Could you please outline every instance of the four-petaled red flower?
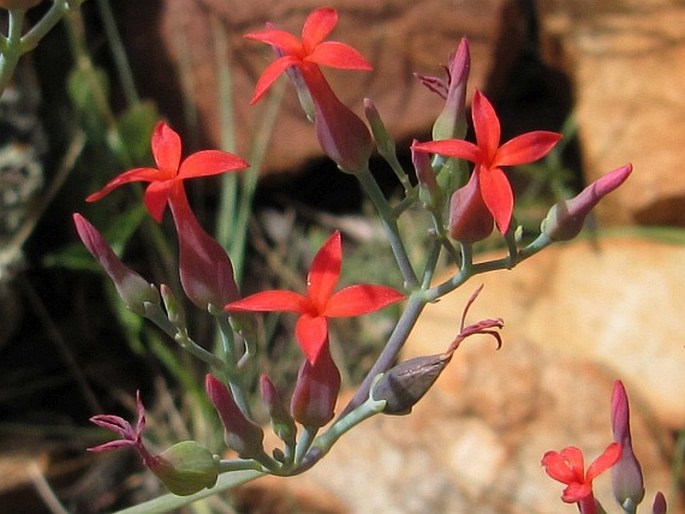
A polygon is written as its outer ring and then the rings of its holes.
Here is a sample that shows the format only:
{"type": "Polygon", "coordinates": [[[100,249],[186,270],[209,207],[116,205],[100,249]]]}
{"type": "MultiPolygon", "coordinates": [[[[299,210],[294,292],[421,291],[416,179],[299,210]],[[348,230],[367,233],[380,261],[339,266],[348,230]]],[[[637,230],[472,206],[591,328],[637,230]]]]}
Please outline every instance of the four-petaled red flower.
{"type": "Polygon", "coordinates": [[[157,168],[146,167],[133,169],[123,173],[109,182],[99,191],[87,197],[87,201],[91,202],[99,200],[121,185],[133,182],[150,182],[144,194],[144,202],[149,212],[156,221],[160,222],[175,185],[188,178],[210,176],[229,171],[235,171],[246,168],[250,165],[241,158],[230,153],[217,150],[206,150],[193,153],[181,162],[181,140],[179,135],[166,123],[162,121],[155,126],[152,136],[151,145],[157,168]]]}
{"type": "Polygon", "coordinates": [[[312,77],[317,83],[319,74],[318,65],[323,65],[343,69],[371,70],[372,66],[359,52],[347,44],[331,41],[323,41],[330,33],[338,22],[337,12],[331,8],[320,8],[311,12],[305,21],[301,34],[301,40],[289,33],[278,29],[270,28],[260,32],[245,34],[245,38],[266,43],[281,50],[284,55],[273,62],[265,69],[257,83],[251,103],[257,103],[277,78],[290,66],[297,66],[301,71],[308,87],[312,89],[312,77]]]}
{"type": "Polygon", "coordinates": [[[229,304],[225,307],[227,311],[256,311],[260,312],[277,311],[295,312],[300,314],[295,329],[295,336],[308,361],[314,365],[327,339],[328,333],[328,318],[354,316],[373,312],[403,299],[403,295],[390,287],[366,284],[349,286],[337,292],[333,291],[339,279],[342,262],[342,248],[340,231],[336,231],[324,244],[313,259],[307,278],[307,294],[303,295],[292,291],[276,290],[260,292],[229,304]]]}
{"type": "Polygon", "coordinates": [[[583,453],[577,447],[564,448],[561,452],[551,451],[546,452],[541,463],[546,469],[547,474],[552,478],[567,485],[562,494],[562,501],[569,503],[588,503],[591,509],[594,505],[592,483],[595,478],[615,465],[621,457],[622,448],[619,443],[613,442],[605,450],[588,468],[585,473],[583,453]]]}
{"type": "Polygon", "coordinates": [[[500,146],[501,133],[500,122],[491,104],[477,89],[472,104],[472,116],[477,144],[459,139],[450,139],[420,143],[412,145],[413,150],[434,153],[467,160],[476,163],[474,172],[479,174],[480,188],[484,203],[492,214],[501,233],[506,233],[510,226],[514,203],[512,189],[502,169],[503,166],[513,166],[535,161],[546,155],[562,137],[559,133],[544,131],[536,131],[523,134],[513,138],[500,146]]]}

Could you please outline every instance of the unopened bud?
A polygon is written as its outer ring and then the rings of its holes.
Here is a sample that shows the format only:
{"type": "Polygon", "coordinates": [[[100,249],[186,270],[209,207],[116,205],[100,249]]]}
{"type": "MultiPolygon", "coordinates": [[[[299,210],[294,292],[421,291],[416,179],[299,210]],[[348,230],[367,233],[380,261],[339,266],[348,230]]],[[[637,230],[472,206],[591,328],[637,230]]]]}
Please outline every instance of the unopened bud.
{"type": "Polygon", "coordinates": [[[451,353],[416,357],[401,363],[392,368],[387,372],[383,374],[370,393],[375,401],[386,400],[386,405],[382,413],[393,415],[402,415],[409,414],[414,406],[426,393],[432,386],[451,358],[451,353]]]}
{"type": "Polygon", "coordinates": [[[337,397],[340,387],[341,377],[326,344],[313,364],[306,358],[299,370],[297,381],[291,400],[291,414],[296,421],[309,428],[318,428],[323,426],[333,418],[337,397]]]}
{"type": "Polygon", "coordinates": [[[260,388],[261,396],[266,406],[274,432],[286,445],[291,447],[295,446],[296,428],[293,418],[287,411],[277,390],[267,375],[261,375],[260,380],[260,388]]]}
{"type": "Polygon", "coordinates": [[[215,485],[220,471],[219,457],[214,455],[206,448],[194,441],[190,440],[177,443],[157,456],[151,458],[147,463],[151,470],[174,495],[185,496],[190,495],[215,485]]]}
{"type": "Polygon", "coordinates": [[[432,140],[438,140],[456,138],[463,138],[466,134],[466,123],[465,106],[466,90],[470,67],[470,56],[468,42],[465,38],[462,38],[456,53],[450,60],[448,70],[448,81],[447,95],[444,108],[434,123],[432,131],[432,140]]]}
{"type": "Polygon", "coordinates": [[[581,231],[586,217],[598,202],[605,196],[620,186],[632,172],[632,164],[627,164],[608,173],[589,185],[574,198],[557,203],[550,210],[541,225],[541,231],[555,241],[565,241],[575,238],[581,231]]]}
{"type": "Polygon", "coordinates": [[[236,403],[227,387],[220,381],[210,374],[206,375],[205,385],[208,397],[219,415],[225,427],[225,441],[228,446],[236,451],[241,458],[251,458],[262,454],[264,433],[261,427],[246,417],[236,403]]]}
{"type": "Polygon", "coordinates": [[[364,98],[364,103],[365,115],[370,127],[379,152],[382,156],[394,154],[396,150],[395,142],[391,137],[388,132],[373,101],[368,98],[364,98]]]}
{"type": "Polygon", "coordinates": [[[441,194],[441,190],[437,182],[436,175],[430,163],[430,157],[428,153],[415,151],[413,145],[419,143],[415,139],[412,144],[411,155],[419,186],[419,196],[424,205],[429,208],[437,208],[440,204],[441,194]]]}
{"type": "Polygon", "coordinates": [[[165,284],[160,284],[160,291],[167,315],[168,319],[177,329],[184,329],[186,326],[186,321],[185,310],[171,288],[165,284]]]}
{"type": "Polygon", "coordinates": [[[652,508],[652,514],[666,514],[667,510],[667,505],[666,500],[663,494],[659,490],[655,496],[652,508]]]}
{"type": "Polygon", "coordinates": [[[95,227],[79,214],[75,213],[73,218],[79,237],[88,250],[113,281],[119,295],[130,310],[142,316],[146,315],[147,309],[146,304],[160,305],[160,296],[156,287],[148,282],[141,276],[122,263],[95,227]]]}
{"type": "Polygon", "coordinates": [[[464,243],[473,243],[485,239],[492,233],[494,226],[494,219],[483,200],[479,185],[478,173],[474,172],[465,186],[458,189],[452,194],[450,205],[449,234],[454,240],[464,243]]]}

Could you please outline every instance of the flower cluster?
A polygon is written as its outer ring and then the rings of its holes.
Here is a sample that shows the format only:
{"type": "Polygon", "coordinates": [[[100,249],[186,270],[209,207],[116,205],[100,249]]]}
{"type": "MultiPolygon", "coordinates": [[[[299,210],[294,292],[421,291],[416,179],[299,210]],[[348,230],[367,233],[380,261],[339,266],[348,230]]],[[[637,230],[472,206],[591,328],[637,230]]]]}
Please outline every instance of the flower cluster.
{"type": "MultiPolygon", "coordinates": [[[[143,440],[145,413],[139,396],[137,400],[138,421],[134,426],[114,414],[94,416],[91,422],[117,433],[122,439],[98,445],[92,451],[131,447],[172,492],[185,496],[214,486],[220,473],[243,470],[282,475],[298,474],[317,462],[344,432],[374,414],[406,414],[431,386],[464,339],[475,334],[492,335],[501,347],[501,319],[488,319],[465,327],[466,312],[480,290],[467,303],[458,335],[445,352],[396,364],[400,350],[424,307],[463,284],[470,276],[487,271],[513,267],[554,242],[575,237],[593,206],[630,176],[631,165],[616,169],[576,196],[553,207],[532,244],[515,237],[515,196],[503,168],[536,161],[549,153],[562,136],[556,132],[536,131],[520,135],[502,144],[500,121],[490,101],[479,90],[473,95],[472,118],[476,142],[466,141],[466,101],[470,63],[469,43],[463,38],[449,62],[447,80],[418,75],[423,84],[446,100],[434,124],[432,141],[413,141],[411,152],[417,183],[415,187],[395,154],[395,145],[371,99],[363,101],[369,126],[338,98],[320,67],[370,71],[372,66],[358,51],[346,44],[326,40],[339,19],[334,8],[318,8],[308,15],[299,38],[272,25],[244,37],[272,46],[276,57],[258,79],[251,102],[259,102],[283,73],[293,84],[322,149],[343,171],[354,175],[375,206],[403,280],[402,288],[368,283],[339,286],[343,264],[343,235],[336,229],[317,251],[308,270],[305,291],[269,290],[242,297],[229,254],[198,220],[185,191],[184,180],[242,171],[250,166],[242,157],[218,150],[198,151],[182,159],[181,137],[164,120],[156,124],[150,143],[156,167],[140,167],[122,173],[86,199],[91,202],[99,201],[121,186],[135,182],[146,182],[143,202],[153,220],[161,224],[168,206],[172,216],[179,248],[178,275],[186,299],[216,323],[223,343],[213,352],[191,338],[182,301],[167,284],[153,285],[122,263],[101,234],[80,213],[73,216],[80,239],[110,277],[130,310],[148,319],[210,368],[205,378],[204,391],[223,425],[225,442],[238,458],[223,458],[193,441],[183,441],[156,456],[147,450],[143,440]],[[252,414],[243,369],[254,364],[252,348],[261,348],[257,313],[278,311],[297,314],[292,340],[304,354],[296,381],[280,388],[262,373],[259,386],[264,406],[282,446],[269,453],[263,448],[264,430],[252,414]],[[341,375],[330,348],[330,318],[361,316],[406,301],[392,332],[356,393],[335,418],[341,375]],[[383,193],[368,168],[374,145],[395,171],[407,195],[395,206],[383,193]],[[425,209],[431,224],[411,228],[427,239],[426,257],[418,259],[408,250],[397,220],[412,207],[425,209]],[[508,258],[474,264],[471,245],[490,236],[496,226],[506,245],[508,258]],[[442,253],[454,261],[457,271],[444,283],[432,283],[442,253]]],[[[613,411],[614,442],[585,472],[582,454],[576,447],[546,454],[542,461],[551,476],[567,485],[562,500],[579,504],[582,512],[597,512],[591,482],[612,465],[619,473],[615,483],[622,505],[640,503],[641,471],[632,451],[627,418],[627,399],[619,391],[613,411]]]]}

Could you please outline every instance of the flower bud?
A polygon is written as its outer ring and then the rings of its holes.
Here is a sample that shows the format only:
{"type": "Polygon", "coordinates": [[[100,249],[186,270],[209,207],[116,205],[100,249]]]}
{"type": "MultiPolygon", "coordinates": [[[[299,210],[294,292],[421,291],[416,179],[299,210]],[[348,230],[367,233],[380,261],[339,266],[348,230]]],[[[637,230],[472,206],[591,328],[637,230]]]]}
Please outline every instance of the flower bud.
{"type": "Polygon", "coordinates": [[[666,514],[667,510],[667,505],[666,500],[663,494],[659,490],[655,496],[652,508],[652,514],[666,514]]]}
{"type": "Polygon", "coordinates": [[[429,208],[436,208],[440,205],[441,191],[436,179],[436,175],[431,165],[429,154],[424,152],[418,152],[413,149],[413,145],[419,143],[415,139],[412,144],[411,155],[412,161],[420,188],[419,192],[419,196],[425,206],[429,208]]]}
{"type": "Polygon", "coordinates": [[[373,101],[368,98],[364,98],[364,103],[365,115],[370,127],[379,152],[382,156],[395,154],[396,149],[395,143],[388,132],[373,101]]]}
{"type": "Polygon", "coordinates": [[[386,400],[386,405],[382,412],[391,415],[405,415],[410,413],[413,407],[426,393],[432,386],[451,358],[451,354],[422,356],[410,359],[397,365],[382,375],[373,388],[371,393],[374,400],[386,400]]]}
{"type": "Polygon", "coordinates": [[[161,296],[166,310],[168,319],[176,328],[181,329],[186,328],[186,321],[185,310],[171,288],[165,284],[160,284],[160,290],[161,296]]]}
{"type": "Polygon", "coordinates": [[[574,198],[557,203],[551,208],[541,225],[541,231],[555,241],[564,241],[572,239],[580,233],[587,215],[602,198],[617,188],[628,178],[632,171],[632,164],[627,164],[608,173],[589,185],[574,198]]]}
{"type": "Polygon", "coordinates": [[[626,391],[621,381],[615,381],[611,402],[611,422],[614,441],[621,444],[623,449],[621,458],[612,469],[612,484],[614,495],[618,503],[627,511],[634,511],[644,497],[645,492],[641,467],[633,451],[629,420],[629,405],[626,391]]]}
{"type": "Polygon", "coordinates": [[[250,458],[263,454],[263,448],[262,444],[264,433],[260,426],[248,419],[235,402],[228,388],[220,381],[209,373],[205,381],[206,390],[210,401],[214,406],[225,427],[225,441],[227,445],[236,451],[241,458],[250,458]]]}
{"type": "Polygon", "coordinates": [[[315,428],[322,427],[332,419],[340,386],[341,379],[340,374],[331,356],[326,342],[313,364],[306,358],[299,370],[297,381],[291,400],[291,414],[296,421],[309,428],[315,428]]]}
{"type": "Polygon", "coordinates": [[[293,418],[287,411],[278,392],[268,376],[263,374],[260,378],[260,391],[262,399],[266,405],[274,432],[287,446],[294,447],[296,435],[296,427],[293,418]]]}
{"type": "Polygon", "coordinates": [[[466,89],[470,68],[470,56],[468,42],[465,38],[462,38],[455,55],[451,57],[448,69],[448,81],[446,101],[443,109],[433,125],[432,134],[432,139],[437,140],[457,138],[464,138],[467,128],[465,110],[466,89]]]}
{"type": "Polygon", "coordinates": [[[456,190],[452,195],[450,205],[449,234],[454,240],[464,243],[473,243],[485,239],[492,233],[494,226],[494,218],[484,203],[480,189],[478,173],[473,173],[466,185],[456,190]]]}
{"type": "Polygon", "coordinates": [[[220,471],[219,458],[214,456],[211,452],[194,441],[190,440],[177,443],[157,456],[153,457],[147,463],[151,470],[174,495],[185,496],[190,495],[215,485],[220,471]]]}
{"type": "Polygon", "coordinates": [[[75,213],[73,219],[76,229],[81,240],[88,250],[113,281],[119,295],[130,310],[142,316],[146,315],[146,304],[160,305],[160,296],[156,287],[149,283],[145,279],[122,263],[98,231],[81,214],[75,213]]]}
{"type": "MultiPolygon", "coordinates": [[[[295,88],[299,102],[307,118],[312,122],[315,120],[315,111],[313,101],[301,71],[297,66],[289,66],[285,71],[288,77],[295,88]]],[[[277,46],[273,46],[274,51],[278,58],[282,57],[286,55],[285,51],[277,46]]],[[[276,28],[272,23],[267,23],[267,29],[271,29],[276,28]]]]}

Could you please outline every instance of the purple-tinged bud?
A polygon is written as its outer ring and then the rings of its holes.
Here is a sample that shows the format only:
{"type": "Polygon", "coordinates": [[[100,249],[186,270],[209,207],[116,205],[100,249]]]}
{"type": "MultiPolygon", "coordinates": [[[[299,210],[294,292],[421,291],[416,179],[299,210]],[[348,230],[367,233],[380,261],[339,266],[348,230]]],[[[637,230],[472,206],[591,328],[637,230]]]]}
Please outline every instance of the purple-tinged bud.
{"type": "Polygon", "coordinates": [[[612,469],[612,484],[614,495],[618,503],[627,511],[634,511],[644,497],[645,491],[641,467],[633,451],[629,420],[629,405],[626,391],[621,381],[615,381],[611,402],[611,422],[614,442],[620,443],[623,449],[621,458],[612,469]]]}
{"type": "Polygon", "coordinates": [[[405,415],[410,413],[414,405],[425,395],[451,359],[451,354],[438,354],[440,355],[419,356],[400,363],[382,375],[373,388],[371,394],[375,401],[385,400],[386,404],[382,412],[391,415],[405,415]]]}
{"type": "Polygon", "coordinates": [[[179,273],[182,287],[189,300],[201,309],[205,309],[216,315],[224,316],[223,306],[238,299],[239,295],[230,259],[224,248],[204,230],[190,208],[183,188],[180,183],[174,190],[170,200],[170,204],[179,242],[179,273]]]}
{"type": "Polygon", "coordinates": [[[467,127],[465,109],[466,88],[470,69],[470,55],[468,41],[462,37],[455,55],[451,57],[448,69],[448,91],[445,106],[433,125],[432,134],[432,140],[438,140],[456,138],[463,138],[466,134],[467,127]]]}
{"type": "Polygon", "coordinates": [[[663,494],[660,491],[656,493],[653,503],[652,510],[652,514],[666,514],[667,510],[667,505],[666,500],[663,494]]]}
{"type": "Polygon", "coordinates": [[[373,147],[373,142],[368,129],[362,120],[338,99],[317,67],[304,76],[315,106],[315,127],[318,141],[322,149],[338,166],[343,171],[349,173],[358,173],[366,170],[373,147]]]}
{"type": "Polygon", "coordinates": [[[431,165],[429,153],[423,152],[418,152],[413,149],[413,145],[419,142],[415,139],[412,143],[411,155],[412,161],[420,188],[419,192],[419,196],[424,205],[429,208],[437,208],[440,204],[441,194],[441,190],[438,185],[435,173],[431,165]]]}
{"type": "Polygon", "coordinates": [[[148,282],[142,277],[122,263],[95,227],[79,214],[75,212],[73,219],[76,229],[81,240],[88,250],[113,281],[118,293],[124,302],[131,311],[142,316],[146,315],[146,304],[160,305],[160,296],[156,287],[148,282]]]}
{"type": "MultiPolygon", "coordinates": [[[[295,88],[299,102],[307,118],[312,122],[315,120],[315,110],[311,95],[308,89],[301,71],[297,66],[290,66],[284,71],[295,88]]],[[[282,49],[276,46],[273,46],[274,52],[278,58],[286,56],[286,54],[282,49]]],[[[271,23],[267,23],[267,29],[273,29],[276,27],[271,23]]]]}
{"type": "Polygon", "coordinates": [[[235,402],[227,386],[210,374],[206,374],[205,384],[207,395],[220,417],[225,427],[225,441],[227,445],[236,451],[241,458],[250,458],[262,455],[264,451],[262,445],[264,434],[260,426],[248,419],[235,402]]]}
{"type": "Polygon", "coordinates": [[[296,427],[293,418],[287,411],[278,392],[268,376],[263,374],[260,378],[260,390],[261,396],[266,406],[274,432],[287,446],[294,447],[296,440],[296,427]]]}
{"type": "Polygon", "coordinates": [[[620,186],[628,177],[633,169],[631,164],[627,164],[608,173],[589,185],[574,198],[557,203],[550,210],[541,225],[541,231],[555,241],[565,241],[575,238],[581,231],[586,217],[589,213],[602,198],[620,186]]]}
{"type": "Polygon", "coordinates": [[[305,359],[299,370],[297,381],[291,400],[291,413],[294,419],[304,426],[312,429],[322,427],[333,418],[337,398],[341,381],[340,373],[331,356],[326,342],[315,362],[311,364],[308,359],[305,359]]]}
{"type": "Polygon", "coordinates": [[[187,496],[200,491],[205,488],[210,488],[215,485],[220,471],[219,457],[214,455],[206,448],[194,441],[190,440],[177,443],[160,454],[151,458],[147,463],[150,469],[162,482],[169,491],[178,496],[187,496]]]}
{"type": "Polygon", "coordinates": [[[480,189],[478,174],[473,173],[466,185],[456,190],[452,195],[450,205],[449,234],[454,240],[464,243],[473,243],[485,239],[492,233],[494,226],[494,218],[484,203],[480,189]]]}
{"type": "Polygon", "coordinates": [[[364,104],[365,116],[368,122],[379,152],[382,156],[395,154],[396,149],[395,143],[388,132],[373,101],[368,98],[364,98],[364,104]]]}

